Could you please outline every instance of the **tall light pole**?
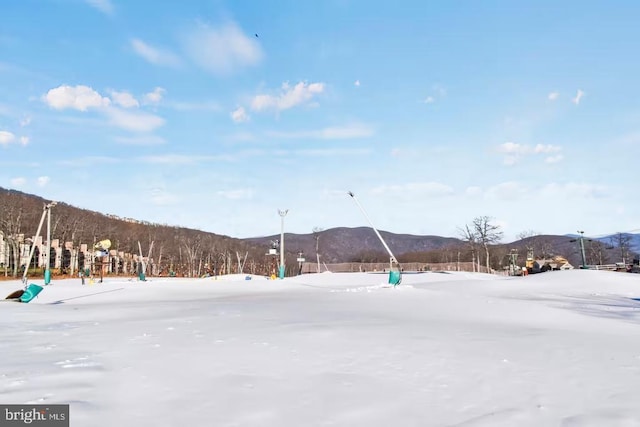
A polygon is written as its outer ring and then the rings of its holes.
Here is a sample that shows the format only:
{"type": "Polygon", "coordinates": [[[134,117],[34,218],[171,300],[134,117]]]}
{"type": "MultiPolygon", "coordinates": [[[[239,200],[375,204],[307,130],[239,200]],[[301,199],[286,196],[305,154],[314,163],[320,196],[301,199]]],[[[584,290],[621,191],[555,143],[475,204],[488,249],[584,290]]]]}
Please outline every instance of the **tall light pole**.
{"type": "Polygon", "coordinates": [[[280,210],[279,208],[278,213],[281,218],[281,227],[280,250],[280,256],[279,279],[283,279],[285,275],[284,251],[284,217],[288,214],[288,209],[280,210]]]}
{"type": "Polygon", "coordinates": [[[584,244],[584,231],[578,231],[579,234],[580,232],[580,238],[579,243],[580,241],[580,246],[582,258],[582,268],[584,269],[588,268],[586,266],[586,260],[584,244]]]}

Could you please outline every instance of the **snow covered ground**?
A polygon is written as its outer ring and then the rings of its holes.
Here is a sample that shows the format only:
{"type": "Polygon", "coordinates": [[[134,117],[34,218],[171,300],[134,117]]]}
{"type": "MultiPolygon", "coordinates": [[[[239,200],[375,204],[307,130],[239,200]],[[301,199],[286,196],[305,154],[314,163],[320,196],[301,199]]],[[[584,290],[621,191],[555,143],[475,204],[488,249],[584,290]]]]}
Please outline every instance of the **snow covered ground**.
{"type": "MultiPolygon", "coordinates": [[[[405,274],[399,288],[384,287],[387,275],[366,273],[316,274],[271,281],[261,277],[233,276],[215,279],[154,279],[144,282],[106,278],[105,283],[81,286],[79,280],[55,281],[29,304],[0,302],[0,403],[70,403],[72,426],[523,426],[640,426],[640,300],[640,275],[594,271],[566,271],[512,278],[465,273],[405,274]]],[[[21,287],[20,282],[0,282],[1,297],[21,287]]]]}

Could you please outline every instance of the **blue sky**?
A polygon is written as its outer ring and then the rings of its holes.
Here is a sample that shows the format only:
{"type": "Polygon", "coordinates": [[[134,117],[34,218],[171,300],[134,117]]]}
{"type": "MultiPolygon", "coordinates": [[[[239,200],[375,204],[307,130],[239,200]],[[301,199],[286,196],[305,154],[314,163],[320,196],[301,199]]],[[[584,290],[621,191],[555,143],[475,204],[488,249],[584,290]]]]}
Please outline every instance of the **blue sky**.
{"type": "Polygon", "coordinates": [[[592,235],[640,229],[637,164],[640,145],[640,61],[638,57],[640,6],[630,1],[594,4],[575,1],[463,1],[455,2],[326,0],[321,2],[228,0],[169,2],[102,0],[28,0],[3,2],[0,11],[0,185],[109,214],[195,228],[240,238],[280,233],[279,209],[290,209],[285,221],[286,231],[309,234],[313,227],[360,226],[368,223],[346,192],[353,191],[378,228],[398,233],[458,236],[457,229],[481,214],[493,217],[503,228],[507,242],[526,229],[557,235],[583,230],[592,235]]]}

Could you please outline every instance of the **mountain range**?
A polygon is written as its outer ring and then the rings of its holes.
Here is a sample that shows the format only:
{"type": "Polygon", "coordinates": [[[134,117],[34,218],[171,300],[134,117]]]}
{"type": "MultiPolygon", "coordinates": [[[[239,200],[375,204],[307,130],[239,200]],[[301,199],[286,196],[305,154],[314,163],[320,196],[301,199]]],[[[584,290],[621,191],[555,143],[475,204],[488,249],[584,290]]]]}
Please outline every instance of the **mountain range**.
{"type": "MultiPolygon", "coordinates": [[[[155,240],[156,247],[164,246],[167,256],[176,245],[185,248],[208,247],[210,251],[242,252],[246,251],[257,260],[262,261],[274,242],[280,240],[280,235],[274,235],[241,239],[180,227],[148,223],[82,209],[60,202],[53,211],[57,231],[53,238],[89,243],[97,239],[110,238],[123,250],[138,253],[137,242],[142,240],[144,246],[155,240]],[[199,235],[202,242],[198,243],[199,235]]],[[[388,260],[389,255],[371,227],[339,227],[308,234],[285,233],[284,246],[288,261],[297,257],[299,252],[309,261],[316,261],[316,247],[324,263],[350,262],[376,262],[388,260]]],[[[398,234],[386,231],[379,232],[395,256],[400,260],[432,262],[450,262],[456,259],[471,260],[471,246],[460,238],[429,235],[398,234]]],[[[492,259],[499,264],[504,263],[510,251],[518,251],[520,261],[525,258],[528,250],[533,250],[535,256],[562,255],[576,266],[582,264],[582,255],[578,235],[536,235],[512,242],[492,245],[492,259]]],[[[18,231],[27,235],[34,234],[42,211],[42,205],[48,201],[38,196],[17,191],[0,188],[0,232],[9,235],[18,231]],[[16,223],[16,218],[20,218],[21,223],[16,223]],[[17,230],[16,225],[23,227],[17,230]]],[[[621,250],[615,243],[619,235],[614,234],[594,239],[584,238],[587,263],[612,263],[621,261],[621,250]]],[[[626,234],[632,252],[640,252],[640,234],[626,234]]]]}

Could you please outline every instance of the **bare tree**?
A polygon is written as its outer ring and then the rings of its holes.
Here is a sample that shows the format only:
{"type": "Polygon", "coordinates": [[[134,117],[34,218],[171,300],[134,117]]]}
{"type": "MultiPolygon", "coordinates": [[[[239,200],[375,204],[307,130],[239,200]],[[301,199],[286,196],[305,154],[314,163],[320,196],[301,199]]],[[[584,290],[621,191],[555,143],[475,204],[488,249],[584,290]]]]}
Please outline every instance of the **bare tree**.
{"type": "Polygon", "coordinates": [[[500,226],[492,223],[493,218],[486,216],[478,216],[473,220],[470,228],[467,224],[465,227],[465,231],[469,237],[474,237],[476,242],[484,249],[487,272],[490,272],[490,245],[492,245],[500,242],[503,236],[503,232],[500,230],[500,226]]]}
{"type": "Polygon", "coordinates": [[[610,238],[612,246],[617,247],[620,252],[622,263],[625,265],[630,258],[630,248],[632,239],[630,235],[623,233],[618,233],[610,238]]]}
{"type": "Polygon", "coordinates": [[[606,251],[606,246],[602,242],[595,240],[597,241],[591,241],[589,247],[590,263],[593,264],[602,265],[608,263],[608,255],[606,251]]]}
{"type": "Polygon", "coordinates": [[[474,228],[469,226],[468,224],[463,227],[458,229],[460,235],[462,239],[470,249],[472,257],[472,264],[473,270],[474,272],[476,267],[475,258],[476,251],[478,244],[478,237],[476,232],[474,228]]]}

